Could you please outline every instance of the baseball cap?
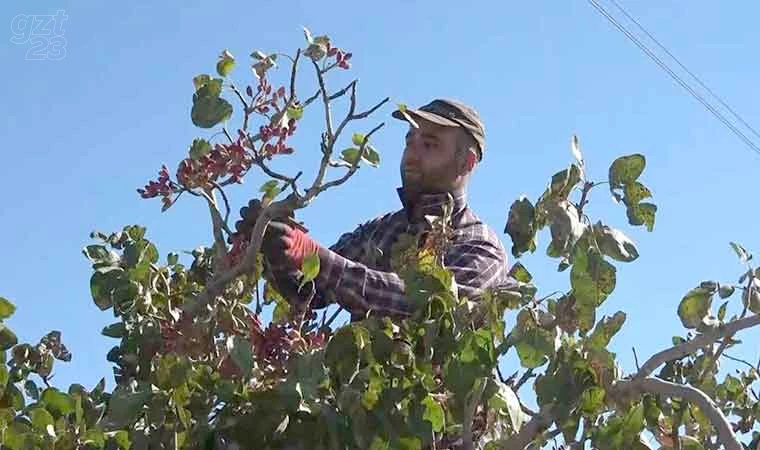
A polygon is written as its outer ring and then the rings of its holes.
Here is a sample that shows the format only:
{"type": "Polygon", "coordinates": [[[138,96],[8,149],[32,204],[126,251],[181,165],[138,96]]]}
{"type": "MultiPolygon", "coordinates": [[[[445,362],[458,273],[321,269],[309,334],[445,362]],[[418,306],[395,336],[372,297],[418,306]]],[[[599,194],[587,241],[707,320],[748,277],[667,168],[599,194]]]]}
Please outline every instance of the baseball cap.
{"type": "MultiPolygon", "coordinates": [[[[485,129],[478,112],[473,108],[459,101],[451,99],[434,99],[433,101],[417,109],[407,108],[404,111],[411,116],[416,116],[442,126],[457,127],[463,128],[475,141],[479,148],[478,160],[482,160],[483,154],[485,147],[485,129]]],[[[397,110],[392,113],[393,118],[403,120],[407,120],[401,110],[397,110]]]]}

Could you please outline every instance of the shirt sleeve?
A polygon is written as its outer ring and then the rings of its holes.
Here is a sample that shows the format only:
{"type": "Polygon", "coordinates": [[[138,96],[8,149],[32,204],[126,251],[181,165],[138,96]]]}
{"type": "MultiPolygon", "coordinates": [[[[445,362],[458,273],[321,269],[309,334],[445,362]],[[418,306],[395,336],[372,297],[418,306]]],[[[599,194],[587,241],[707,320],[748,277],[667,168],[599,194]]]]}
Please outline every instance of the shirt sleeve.
{"type": "MultiPolygon", "coordinates": [[[[316,281],[318,290],[335,298],[338,303],[355,315],[361,315],[370,310],[384,315],[399,316],[409,316],[413,311],[413,306],[407,300],[405,283],[396,273],[373,270],[363,264],[345,257],[329,249],[322,249],[320,256],[321,269],[316,281]]],[[[472,238],[451,244],[444,259],[445,266],[453,273],[460,297],[465,296],[474,301],[489,288],[503,283],[507,278],[507,267],[506,254],[499,243],[490,239],[478,237],[477,233],[473,233],[472,238]]]]}

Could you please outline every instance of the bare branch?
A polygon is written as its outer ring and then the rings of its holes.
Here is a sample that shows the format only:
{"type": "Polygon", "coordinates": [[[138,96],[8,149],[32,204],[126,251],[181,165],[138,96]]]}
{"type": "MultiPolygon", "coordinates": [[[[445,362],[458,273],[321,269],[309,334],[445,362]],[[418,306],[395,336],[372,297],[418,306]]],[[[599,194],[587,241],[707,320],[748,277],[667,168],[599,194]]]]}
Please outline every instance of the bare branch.
{"type": "Polygon", "coordinates": [[[228,224],[230,212],[231,211],[229,201],[223,189],[220,185],[213,181],[211,181],[212,185],[220,192],[225,205],[225,216],[222,223],[224,229],[230,236],[234,233],[229,229],[228,224]]]}
{"type": "Polygon", "coordinates": [[[730,423],[717,405],[703,392],[693,387],[674,383],[651,377],[620,381],[615,384],[612,389],[614,394],[631,394],[654,393],[669,397],[679,397],[698,406],[702,412],[710,421],[717,431],[720,442],[725,446],[726,450],[743,450],[742,445],[738,441],[732,430],[730,423]]]}
{"type": "Polygon", "coordinates": [[[251,240],[245,254],[240,262],[232,268],[218,273],[206,286],[204,290],[198,294],[196,306],[200,309],[211,303],[214,298],[221,292],[228,283],[242,274],[253,271],[256,263],[256,256],[260,250],[264,235],[264,231],[271,221],[273,217],[279,217],[286,216],[288,212],[293,210],[300,206],[302,201],[294,193],[283,200],[274,202],[262,209],[262,211],[251,233],[251,240]]]}
{"type": "Polygon", "coordinates": [[[332,118],[330,108],[330,100],[326,89],[323,75],[317,63],[313,59],[312,62],[316,70],[318,80],[319,88],[319,92],[322,98],[323,102],[325,117],[326,127],[326,131],[329,138],[333,140],[333,133],[332,118]]]}
{"type": "Polygon", "coordinates": [[[666,362],[681,358],[695,352],[699,349],[711,344],[724,337],[732,335],[743,329],[749,328],[760,325],[760,315],[755,315],[730,322],[715,329],[702,334],[689,341],[660,352],[654,355],[642,365],[641,369],[636,373],[635,378],[643,378],[648,376],[658,367],[666,362]]]}
{"type": "Polygon", "coordinates": [[[224,259],[227,254],[227,247],[225,242],[225,238],[222,232],[226,227],[217,206],[215,196],[213,190],[202,191],[202,196],[206,199],[212,219],[212,226],[216,249],[216,259],[215,266],[218,268],[222,267],[224,259]]]}
{"type": "Polygon", "coordinates": [[[321,192],[333,187],[338,186],[342,184],[346,181],[356,172],[361,156],[364,152],[366,144],[370,136],[384,126],[384,123],[381,123],[377,126],[366,135],[365,141],[362,145],[360,149],[360,153],[357,157],[353,164],[345,174],[340,178],[326,183],[320,187],[314,192],[321,192]]]}
{"type": "Polygon", "coordinates": [[[508,439],[502,442],[501,446],[501,450],[522,450],[527,446],[545,429],[553,422],[553,416],[548,408],[542,408],[540,412],[533,416],[531,420],[522,427],[519,432],[513,435],[508,439]]]}
{"type": "Polygon", "coordinates": [[[243,108],[244,114],[244,121],[242,129],[247,130],[250,111],[249,106],[247,102],[243,96],[234,84],[230,84],[230,87],[237,96],[243,105],[244,109],[243,108]]]}
{"type": "Polygon", "coordinates": [[[635,347],[632,347],[632,349],[636,366],[638,372],[640,369],[640,367],[638,358],[637,353],[635,347]]]}
{"type": "Polygon", "coordinates": [[[226,127],[224,127],[222,128],[224,133],[230,142],[230,143],[234,143],[234,141],[228,131],[227,131],[226,127]]]}
{"type": "Polygon", "coordinates": [[[288,184],[296,195],[300,198],[304,196],[298,191],[297,182],[298,178],[302,175],[302,170],[294,177],[289,177],[281,174],[270,169],[264,162],[265,158],[259,155],[254,161],[267,175],[274,179],[282,181],[288,184]]]}
{"type": "Polygon", "coordinates": [[[533,369],[528,369],[515,384],[513,388],[513,389],[516,393],[528,380],[534,376],[533,371],[533,369]]]}
{"type": "Polygon", "coordinates": [[[289,98],[287,103],[290,104],[295,100],[296,96],[296,84],[297,66],[301,55],[301,51],[300,47],[297,51],[296,56],[292,63],[292,68],[290,82],[290,93],[289,98]]]}
{"type": "Polygon", "coordinates": [[[752,369],[756,369],[757,368],[750,363],[746,361],[729,355],[724,353],[722,356],[727,359],[746,365],[750,368],[752,369]]]}

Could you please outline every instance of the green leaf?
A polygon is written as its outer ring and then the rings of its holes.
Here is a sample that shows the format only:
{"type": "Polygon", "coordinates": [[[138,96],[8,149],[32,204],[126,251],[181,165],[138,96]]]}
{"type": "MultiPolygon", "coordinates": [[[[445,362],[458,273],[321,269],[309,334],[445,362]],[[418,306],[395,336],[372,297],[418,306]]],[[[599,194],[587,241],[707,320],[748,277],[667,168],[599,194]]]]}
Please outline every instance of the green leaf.
{"type": "Polygon", "coordinates": [[[162,356],[158,365],[157,376],[157,382],[158,386],[164,389],[172,389],[182,385],[187,381],[191,371],[191,366],[187,358],[173,353],[169,353],[162,356]]]}
{"type": "Polygon", "coordinates": [[[264,193],[264,200],[272,201],[281,193],[283,188],[279,186],[277,180],[269,180],[260,187],[259,191],[264,193]]]}
{"type": "Polygon", "coordinates": [[[760,313],[760,290],[756,287],[752,286],[749,290],[745,289],[742,295],[743,305],[747,307],[751,312],[756,313],[760,313]]]}
{"type": "Polygon", "coordinates": [[[289,119],[300,120],[303,116],[304,109],[303,106],[297,105],[299,106],[292,105],[294,106],[289,106],[286,111],[286,114],[289,119]]]}
{"type": "Polygon", "coordinates": [[[488,406],[499,412],[507,414],[509,418],[512,428],[515,432],[519,431],[522,426],[524,416],[521,408],[519,399],[513,390],[507,385],[497,380],[494,380],[498,386],[498,390],[491,399],[488,400],[488,406]]]}
{"type": "Polygon", "coordinates": [[[228,50],[224,50],[221,55],[216,67],[217,72],[220,76],[225,77],[232,71],[235,65],[235,61],[234,58],[228,50]]]}
{"type": "Polygon", "coordinates": [[[222,79],[213,79],[208,82],[198,90],[193,96],[193,105],[191,111],[191,119],[194,124],[201,128],[211,128],[220,123],[226,120],[232,115],[233,109],[231,104],[224,99],[219,97],[221,93],[222,79]]]}
{"type": "Polygon", "coordinates": [[[508,275],[519,281],[523,283],[528,283],[532,280],[532,276],[524,266],[521,262],[517,262],[511,268],[508,275]]]}
{"type": "Polygon", "coordinates": [[[190,158],[194,160],[198,160],[205,156],[211,152],[211,146],[210,142],[205,139],[201,138],[195,138],[192,143],[189,150],[189,154],[190,158]]]}
{"type": "Polygon", "coordinates": [[[355,147],[345,148],[341,153],[341,159],[351,164],[356,164],[360,153],[360,149],[355,147]]]}
{"type": "Polygon", "coordinates": [[[40,396],[39,390],[34,381],[28,378],[24,385],[24,389],[27,395],[32,399],[36,401],[39,400],[40,396]]]}
{"type": "Polygon", "coordinates": [[[535,208],[531,202],[524,196],[522,196],[512,204],[510,208],[507,223],[504,232],[510,235],[513,244],[511,250],[513,256],[518,257],[528,251],[532,252],[536,250],[535,237],[536,233],[535,218],[535,208]]]}
{"type": "Polygon", "coordinates": [[[83,254],[94,264],[112,265],[118,263],[119,259],[118,255],[110,251],[104,245],[89,245],[83,249],[83,254]]]}
{"type": "Polygon", "coordinates": [[[637,205],[627,207],[627,213],[629,224],[637,226],[642,225],[646,225],[648,231],[653,231],[655,221],[655,217],[657,209],[656,205],[649,203],[640,203],[637,205]]]}
{"type": "Polygon", "coordinates": [[[404,438],[400,438],[396,441],[396,445],[391,448],[401,450],[422,450],[422,444],[420,438],[402,437],[404,438]]]}
{"type": "Polygon", "coordinates": [[[734,242],[730,242],[730,244],[733,249],[739,257],[742,263],[746,263],[752,259],[752,256],[744,247],[739,244],[734,242]]]}
{"type": "Polygon", "coordinates": [[[600,306],[614,289],[616,284],[616,269],[602,257],[596,253],[591,248],[587,251],[580,249],[576,253],[575,259],[571,273],[571,284],[577,303],[591,307],[595,307],[600,306]]]}
{"type": "Polygon", "coordinates": [[[120,338],[126,335],[126,327],[124,322],[117,322],[103,328],[102,332],[101,332],[104,336],[114,338],[120,338]]]}
{"type": "Polygon", "coordinates": [[[380,159],[380,155],[372,145],[366,145],[365,148],[365,153],[362,159],[367,162],[371,167],[375,168],[379,167],[380,159]]]}
{"type": "Polygon", "coordinates": [[[522,367],[527,368],[536,368],[542,366],[548,361],[548,357],[554,353],[555,346],[554,339],[548,331],[538,328],[532,328],[523,332],[515,345],[522,367]]]}
{"type": "Polygon", "coordinates": [[[581,395],[580,404],[581,411],[588,416],[594,416],[599,413],[604,405],[605,393],[604,389],[597,386],[586,389],[581,395]]]}
{"type": "Polygon", "coordinates": [[[41,395],[41,402],[45,404],[47,410],[57,417],[69,414],[75,410],[75,402],[72,396],[66,393],[60,391],[54,388],[46,388],[41,395]]]}
{"type": "Polygon", "coordinates": [[[712,292],[701,287],[690,290],[682,299],[678,308],[678,314],[684,327],[691,329],[695,328],[701,324],[703,317],[707,316],[710,310],[712,299],[712,292]]]}
{"type": "Polygon", "coordinates": [[[129,432],[124,430],[120,430],[113,433],[109,436],[109,442],[113,441],[120,450],[129,450],[131,447],[131,442],[129,436],[129,432]]]}
{"type": "Polygon", "coordinates": [[[303,277],[301,281],[300,287],[302,287],[307,283],[313,281],[319,275],[320,267],[320,259],[318,253],[313,253],[308,255],[304,258],[303,263],[301,270],[303,274],[303,277]]]}
{"type": "Polygon", "coordinates": [[[595,237],[602,253],[618,261],[627,262],[631,262],[638,258],[639,255],[634,243],[621,231],[602,224],[601,222],[597,222],[593,228],[595,237]]]}
{"type": "Polygon", "coordinates": [[[355,146],[359,147],[363,145],[366,138],[365,134],[359,133],[353,133],[352,138],[352,142],[355,146]]]}
{"type": "Polygon", "coordinates": [[[4,351],[9,349],[16,345],[18,341],[17,337],[13,331],[4,324],[0,323],[0,350],[4,351]]]}
{"type": "Polygon", "coordinates": [[[211,81],[211,77],[207,74],[200,74],[193,78],[193,83],[196,91],[211,81]]]}
{"type": "Polygon", "coordinates": [[[718,291],[720,298],[724,299],[730,297],[735,291],[735,287],[731,285],[721,285],[718,291]]]}
{"type": "Polygon", "coordinates": [[[718,313],[718,318],[721,322],[722,321],[726,318],[725,317],[727,310],[728,301],[725,301],[720,307],[718,313]]]}
{"type": "Polygon", "coordinates": [[[577,165],[571,163],[570,169],[565,169],[553,175],[551,181],[550,187],[551,197],[558,201],[566,200],[574,187],[581,181],[581,171],[577,165]]]}
{"type": "Polygon", "coordinates": [[[7,299],[3,297],[0,297],[0,320],[4,320],[8,318],[13,315],[16,309],[15,305],[7,299]]]}
{"type": "Polygon", "coordinates": [[[55,438],[54,419],[50,413],[43,408],[38,407],[32,409],[29,413],[33,426],[38,430],[51,436],[55,438]]]}
{"type": "Polygon", "coordinates": [[[227,338],[227,349],[233,361],[242,372],[245,377],[249,377],[255,364],[251,343],[242,337],[237,335],[227,338]]]}
{"type": "Polygon", "coordinates": [[[612,163],[609,169],[609,182],[612,188],[631,183],[637,180],[645,168],[646,162],[644,155],[640,154],[633,154],[618,158],[612,163]]]}
{"type": "Polygon", "coordinates": [[[563,201],[556,203],[550,203],[546,208],[551,223],[550,230],[552,238],[550,256],[558,256],[569,255],[572,251],[575,245],[584,233],[586,226],[582,223],[578,214],[578,210],[574,205],[567,201],[563,201]]]}
{"type": "Polygon", "coordinates": [[[88,429],[83,435],[82,440],[85,445],[87,445],[87,448],[102,449],[105,445],[105,441],[106,441],[104,432],[98,429],[88,429]]]}
{"type": "Polygon", "coordinates": [[[599,322],[588,339],[589,348],[602,349],[608,346],[611,339],[622,327],[626,319],[626,315],[623,311],[618,311],[611,318],[606,318],[599,322]]]}
{"type": "Polygon", "coordinates": [[[423,419],[431,423],[433,431],[438,432],[443,430],[445,422],[445,415],[442,407],[429,393],[422,401],[422,405],[424,408],[423,419]]]}
{"type": "Polygon", "coordinates": [[[147,389],[132,390],[123,386],[117,386],[112,395],[108,403],[108,409],[107,416],[112,425],[116,428],[123,428],[132,424],[143,410],[143,408],[152,396],[151,390],[147,389]]]}
{"type": "Polygon", "coordinates": [[[651,191],[639,181],[635,181],[624,185],[624,201],[626,205],[630,206],[638,204],[640,201],[651,197],[652,195],[651,191]]]}
{"type": "Polygon", "coordinates": [[[370,450],[390,450],[390,446],[389,442],[383,439],[379,436],[375,436],[372,441],[371,445],[370,446],[370,450]]]}
{"type": "Polygon", "coordinates": [[[171,266],[173,266],[177,264],[179,260],[179,256],[177,253],[171,252],[167,254],[167,264],[171,266]]]}

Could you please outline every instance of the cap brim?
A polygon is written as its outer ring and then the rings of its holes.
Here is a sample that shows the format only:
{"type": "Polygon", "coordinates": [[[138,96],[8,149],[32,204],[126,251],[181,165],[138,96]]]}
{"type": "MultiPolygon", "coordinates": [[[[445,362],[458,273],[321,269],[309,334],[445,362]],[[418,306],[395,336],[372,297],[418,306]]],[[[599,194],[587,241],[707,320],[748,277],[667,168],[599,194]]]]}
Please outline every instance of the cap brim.
{"type": "MultiPolygon", "coordinates": [[[[438,115],[425,111],[414,109],[407,109],[405,111],[408,115],[420,118],[439,125],[450,127],[461,127],[459,123],[438,115]]],[[[397,110],[392,113],[392,117],[405,121],[409,121],[400,110],[397,110]]]]}

